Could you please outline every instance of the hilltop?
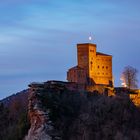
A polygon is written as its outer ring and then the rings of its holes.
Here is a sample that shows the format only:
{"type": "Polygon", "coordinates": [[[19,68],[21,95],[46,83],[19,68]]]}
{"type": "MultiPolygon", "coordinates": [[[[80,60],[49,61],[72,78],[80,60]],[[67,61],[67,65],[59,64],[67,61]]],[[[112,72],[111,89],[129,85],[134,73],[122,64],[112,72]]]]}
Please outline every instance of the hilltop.
{"type": "Polygon", "coordinates": [[[34,83],[30,84],[30,89],[26,90],[25,94],[21,92],[14,96],[16,102],[20,101],[22,105],[17,107],[20,108],[11,112],[18,115],[13,119],[9,118],[10,105],[6,104],[6,106],[0,107],[0,120],[1,128],[0,135],[2,140],[16,140],[20,139],[31,140],[94,140],[133,140],[139,140],[140,134],[140,109],[130,100],[128,96],[118,96],[120,95],[112,96],[108,96],[98,93],[98,91],[91,92],[83,91],[79,91],[73,88],[66,83],[60,82],[46,82],[42,83],[34,83]],[[28,95],[25,100],[29,99],[28,105],[21,102],[21,98],[15,97],[20,95],[24,96],[24,94],[28,95]]]}

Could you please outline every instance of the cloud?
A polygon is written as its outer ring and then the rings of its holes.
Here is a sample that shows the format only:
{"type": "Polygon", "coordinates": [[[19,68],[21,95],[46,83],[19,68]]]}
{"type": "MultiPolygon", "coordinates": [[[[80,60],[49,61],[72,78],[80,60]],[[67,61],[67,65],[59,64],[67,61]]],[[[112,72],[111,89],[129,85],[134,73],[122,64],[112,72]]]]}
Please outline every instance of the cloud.
{"type": "Polygon", "coordinates": [[[65,80],[67,69],[76,64],[76,43],[87,42],[89,34],[93,34],[94,42],[97,43],[98,49],[103,52],[113,54],[114,70],[115,77],[119,78],[119,74],[124,65],[131,63],[132,64],[140,69],[138,60],[140,28],[139,25],[140,24],[139,15],[140,11],[138,7],[140,3],[128,0],[126,6],[126,1],[120,1],[122,0],[114,1],[110,0],[104,1],[94,0],[82,0],[60,1],[56,0],[52,1],[48,0],[12,0],[3,0],[0,4],[0,63],[1,67],[0,72],[0,83],[3,83],[3,88],[0,84],[0,90],[7,94],[12,93],[8,89],[8,84],[11,91],[15,91],[20,87],[20,89],[27,87],[28,82],[33,80],[34,81],[52,79],[56,79],[65,80]],[[127,54],[123,54],[126,50],[127,54]]]}

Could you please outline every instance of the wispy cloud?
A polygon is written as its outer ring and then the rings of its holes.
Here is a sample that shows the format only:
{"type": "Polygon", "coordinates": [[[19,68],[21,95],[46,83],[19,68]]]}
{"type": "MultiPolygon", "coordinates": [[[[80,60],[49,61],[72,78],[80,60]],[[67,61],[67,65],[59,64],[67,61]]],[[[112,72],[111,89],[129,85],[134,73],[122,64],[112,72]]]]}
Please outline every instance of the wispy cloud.
{"type": "MultiPolygon", "coordinates": [[[[140,28],[139,26],[140,22],[139,15],[140,17],[139,1],[134,1],[128,0],[128,2],[120,0],[116,1],[108,0],[104,1],[96,0],[73,0],[69,1],[63,0],[60,1],[56,0],[20,0],[2,0],[0,4],[0,67],[1,65],[0,74],[0,90],[4,93],[10,94],[12,91],[16,91],[16,87],[24,87],[31,80],[59,79],[64,81],[67,69],[76,63],[76,49],[75,47],[76,43],[87,42],[89,34],[93,34],[94,42],[96,42],[100,51],[102,51],[113,54],[114,65],[114,75],[119,78],[119,74],[124,65],[132,61],[136,63],[131,63],[140,70],[140,68],[137,64],[138,60],[140,28]],[[123,56],[123,54],[127,49],[127,54],[123,56]],[[15,84],[11,84],[13,80],[15,84]],[[9,85],[10,90],[7,90],[9,85]],[[115,71],[118,67],[120,69],[115,71]],[[132,58],[129,57],[131,54],[132,58]]],[[[116,80],[118,85],[119,80],[116,80]]],[[[6,95],[2,94],[3,98],[6,95]]]]}

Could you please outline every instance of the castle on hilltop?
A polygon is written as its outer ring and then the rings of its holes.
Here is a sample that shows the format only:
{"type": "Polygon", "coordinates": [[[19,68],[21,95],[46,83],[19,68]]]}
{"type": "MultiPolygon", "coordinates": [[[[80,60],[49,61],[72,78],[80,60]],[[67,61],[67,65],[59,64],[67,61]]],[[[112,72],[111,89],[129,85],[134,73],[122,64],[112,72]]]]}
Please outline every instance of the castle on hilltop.
{"type": "Polygon", "coordinates": [[[96,51],[97,47],[96,48],[96,44],[86,43],[82,44],[77,44],[77,55],[78,65],[69,69],[67,73],[67,79],[69,82],[73,82],[78,84],[82,84],[86,86],[101,85],[109,86],[113,86],[112,66],[112,56],[110,55],[99,52],[96,51]]]}

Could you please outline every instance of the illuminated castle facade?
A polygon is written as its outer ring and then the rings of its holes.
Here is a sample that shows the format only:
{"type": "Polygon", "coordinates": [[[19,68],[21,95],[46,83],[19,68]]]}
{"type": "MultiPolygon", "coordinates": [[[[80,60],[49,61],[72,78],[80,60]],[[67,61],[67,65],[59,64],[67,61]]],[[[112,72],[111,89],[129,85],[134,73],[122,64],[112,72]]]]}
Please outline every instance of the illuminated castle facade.
{"type": "Polygon", "coordinates": [[[98,52],[95,50],[97,49],[96,44],[86,43],[84,44],[77,44],[77,55],[78,65],[74,67],[69,69],[67,73],[67,80],[70,82],[74,82],[78,84],[83,84],[88,86],[97,85],[108,85],[112,86],[113,85],[112,78],[112,56],[110,55],[98,52]]]}

